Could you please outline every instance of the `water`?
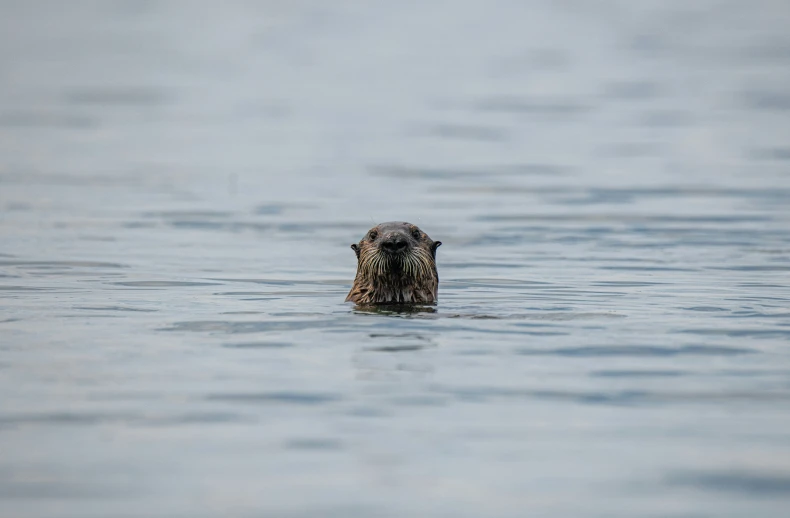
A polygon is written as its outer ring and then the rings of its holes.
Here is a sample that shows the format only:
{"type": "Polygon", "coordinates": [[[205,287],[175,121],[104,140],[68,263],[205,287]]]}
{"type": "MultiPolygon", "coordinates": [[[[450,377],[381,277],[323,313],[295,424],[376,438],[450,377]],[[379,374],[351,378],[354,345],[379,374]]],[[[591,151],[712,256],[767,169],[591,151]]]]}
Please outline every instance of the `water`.
{"type": "Polygon", "coordinates": [[[304,2],[69,2],[4,2],[0,21],[0,501],[8,517],[403,516],[727,517],[784,515],[790,507],[790,93],[790,10],[784,2],[675,2],[304,2]],[[378,221],[412,221],[445,245],[439,249],[440,302],[433,313],[360,312],[343,303],[356,267],[350,246],[378,221]]]}

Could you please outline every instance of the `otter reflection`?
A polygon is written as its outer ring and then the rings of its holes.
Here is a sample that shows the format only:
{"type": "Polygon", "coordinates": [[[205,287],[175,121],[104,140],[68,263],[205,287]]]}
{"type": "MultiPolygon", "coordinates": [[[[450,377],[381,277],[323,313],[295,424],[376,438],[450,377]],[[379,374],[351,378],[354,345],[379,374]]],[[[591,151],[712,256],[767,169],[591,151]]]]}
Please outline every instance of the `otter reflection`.
{"type": "Polygon", "coordinates": [[[360,314],[376,315],[395,316],[410,316],[419,317],[425,314],[437,314],[436,308],[431,306],[416,305],[410,304],[372,304],[370,305],[358,305],[354,309],[355,313],[360,314]]]}
{"type": "Polygon", "coordinates": [[[438,288],[438,275],[435,261],[436,249],[441,245],[441,241],[434,241],[416,226],[405,222],[389,222],[380,224],[370,230],[360,242],[350,246],[355,252],[358,261],[356,277],[346,300],[360,306],[377,305],[432,304],[437,300],[438,288]]]}

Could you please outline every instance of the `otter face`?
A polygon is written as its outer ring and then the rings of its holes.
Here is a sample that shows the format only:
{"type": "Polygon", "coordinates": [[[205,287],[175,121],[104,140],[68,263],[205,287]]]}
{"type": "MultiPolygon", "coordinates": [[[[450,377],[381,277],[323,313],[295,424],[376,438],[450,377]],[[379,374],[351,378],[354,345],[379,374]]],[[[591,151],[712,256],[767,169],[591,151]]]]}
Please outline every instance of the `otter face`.
{"type": "Polygon", "coordinates": [[[433,303],[437,299],[438,277],[435,262],[436,250],[442,243],[438,241],[434,241],[416,226],[405,222],[387,222],[372,228],[358,244],[351,245],[358,259],[357,273],[354,284],[346,300],[362,305],[371,304],[388,304],[433,303]]]}

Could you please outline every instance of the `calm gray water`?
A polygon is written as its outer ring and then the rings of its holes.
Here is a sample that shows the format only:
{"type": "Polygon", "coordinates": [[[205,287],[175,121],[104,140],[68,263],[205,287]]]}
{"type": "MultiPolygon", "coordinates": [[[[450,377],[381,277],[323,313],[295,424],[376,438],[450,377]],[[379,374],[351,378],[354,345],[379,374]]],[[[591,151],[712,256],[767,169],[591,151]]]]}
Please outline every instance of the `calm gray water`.
{"type": "Polygon", "coordinates": [[[448,2],[299,0],[284,2],[2,2],[0,11],[0,515],[4,517],[524,517],[744,517],[785,515],[790,509],[790,14],[787,2],[464,1],[448,2]],[[357,311],[343,302],[356,268],[351,245],[376,223],[390,220],[415,222],[444,245],[438,252],[441,299],[434,312],[395,314],[357,311]]]}

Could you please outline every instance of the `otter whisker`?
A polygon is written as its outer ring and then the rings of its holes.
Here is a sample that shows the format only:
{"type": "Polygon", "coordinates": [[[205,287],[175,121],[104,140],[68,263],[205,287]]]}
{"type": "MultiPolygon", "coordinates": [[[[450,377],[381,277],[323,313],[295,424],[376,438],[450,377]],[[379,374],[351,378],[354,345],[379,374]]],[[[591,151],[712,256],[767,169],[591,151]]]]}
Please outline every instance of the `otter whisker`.
{"type": "Polygon", "coordinates": [[[421,278],[426,277],[427,273],[426,266],[423,259],[419,253],[413,258],[414,263],[415,275],[421,278]]]}
{"type": "Polygon", "coordinates": [[[418,249],[414,251],[414,254],[409,258],[412,263],[415,271],[415,276],[419,277],[423,277],[428,276],[432,266],[429,257],[422,249],[418,249]]]}
{"type": "Polygon", "coordinates": [[[386,266],[388,261],[386,257],[385,257],[381,254],[379,254],[378,269],[378,273],[379,277],[385,276],[384,275],[384,274],[386,270],[386,266]]]}

